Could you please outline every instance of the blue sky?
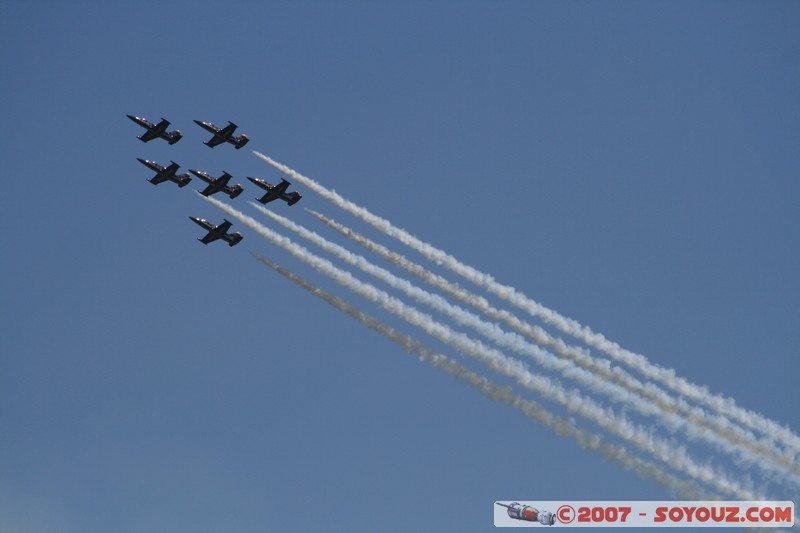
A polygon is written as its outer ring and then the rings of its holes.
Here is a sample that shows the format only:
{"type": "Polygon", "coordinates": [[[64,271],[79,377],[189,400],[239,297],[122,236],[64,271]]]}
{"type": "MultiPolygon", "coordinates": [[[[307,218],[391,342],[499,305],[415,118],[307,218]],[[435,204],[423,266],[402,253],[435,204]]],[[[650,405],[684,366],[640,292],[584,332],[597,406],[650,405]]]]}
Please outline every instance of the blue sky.
{"type": "MultiPolygon", "coordinates": [[[[15,2],[0,8],[0,58],[6,74],[0,91],[5,107],[0,143],[5,182],[0,204],[5,215],[0,280],[0,530],[34,532],[447,530],[484,531],[491,528],[494,500],[657,500],[671,497],[663,488],[603,460],[431,368],[264,268],[247,250],[268,256],[412,334],[422,335],[360,301],[247,231],[240,247],[199,245],[200,230],[187,216],[221,221],[223,215],[188,190],[165,184],[153,188],[137,156],[218,174],[227,169],[247,190],[232,205],[256,216],[246,201],[257,194],[246,175],[276,182],[280,176],[248,150],[262,151],[547,305],[689,379],[798,431],[800,212],[797,206],[800,128],[800,6],[792,2],[444,2],[436,3],[142,2],[134,4],[15,2]],[[235,123],[252,139],[247,149],[207,148],[193,119],[235,123]],[[185,134],[181,143],[142,142],[126,114],[168,119],[185,134]]],[[[375,238],[379,236],[309,191],[298,205],[274,209],[336,241],[301,208],[315,208],[375,238]]],[[[699,456],[737,468],[702,447],[699,456]]],[[[774,497],[794,497],[777,486],[774,497]]]]}

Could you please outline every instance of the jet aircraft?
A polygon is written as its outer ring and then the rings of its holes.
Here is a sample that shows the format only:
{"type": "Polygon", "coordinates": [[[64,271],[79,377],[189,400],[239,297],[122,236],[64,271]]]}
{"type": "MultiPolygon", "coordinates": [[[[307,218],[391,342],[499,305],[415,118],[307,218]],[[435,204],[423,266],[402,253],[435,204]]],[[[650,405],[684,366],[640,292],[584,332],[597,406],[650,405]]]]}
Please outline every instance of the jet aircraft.
{"type": "Polygon", "coordinates": [[[180,130],[175,130],[171,132],[166,131],[170,124],[170,122],[163,118],[161,120],[158,124],[154,124],[143,118],[131,115],[127,115],[128,118],[147,130],[145,133],[138,137],[141,141],[146,142],[158,138],[166,139],[170,145],[177,143],[182,137],[180,130]]]}
{"type": "Polygon", "coordinates": [[[239,149],[249,142],[249,138],[244,134],[235,137],[233,134],[237,127],[237,125],[229,121],[229,124],[223,128],[218,128],[211,123],[195,120],[194,122],[206,130],[214,134],[212,138],[203,143],[212,148],[224,142],[232,143],[236,149],[239,149]]]}
{"type": "Polygon", "coordinates": [[[290,206],[299,201],[302,197],[298,192],[287,193],[285,191],[291,183],[282,178],[280,185],[272,185],[263,180],[255,178],[249,177],[247,179],[259,187],[266,190],[268,192],[262,197],[257,199],[260,203],[265,204],[278,199],[284,200],[290,206]]]}
{"type": "Polygon", "coordinates": [[[244,188],[238,184],[232,187],[227,184],[232,177],[230,173],[225,172],[218,178],[214,178],[201,171],[189,169],[190,172],[209,184],[200,194],[201,194],[207,197],[218,192],[222,192],[228,195],[232,200],[243,192],[244,188]]]}
{"type": "Polygon", "coordinates": [[[222,239],[228,243],[230,247],[234,246],[240,242],[243,238],[240,232],[232,233],[226,233],[231,228],[232,223],[225,218],[222,224],[216,226],[204,219],[195,217],[188,217],[193,221],[208,231],[207,235],[202,238],[198,238],[199,241],[205,244],[221,239],[222,239]]]}
{"type": "Polygon", "coordinates": [[[152,184],[157,185],[166,181],[174,181],[180,188],[185,186],[192,180],[188,172],[180,175],[175,175],[180,166],[172,160],[171,165],[164,167],[152,161],[137,158],[141,163],[157,173],[153,178],[147,180],[152,184]]]}

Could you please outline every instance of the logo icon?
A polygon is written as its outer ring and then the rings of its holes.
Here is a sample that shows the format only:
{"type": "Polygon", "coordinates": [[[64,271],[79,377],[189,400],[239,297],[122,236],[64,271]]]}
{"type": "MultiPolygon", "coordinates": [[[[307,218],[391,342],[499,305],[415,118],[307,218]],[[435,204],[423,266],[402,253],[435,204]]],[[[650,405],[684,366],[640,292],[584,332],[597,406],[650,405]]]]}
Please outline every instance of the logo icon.
{"type": "Polygon", "coordinates": [[[558,519],[561,523],[568,524],[574,521],[576,515],[575,511],[573,507],[569,505],[563,505],[557,509],[556,514],[558,519]]]}
{"type": "Polygon", "coordinates": [[[514,519],[532,522],[538,522],[543,525],[552,526],[555,522],[556,518],[555,514],[548,511],[541,511],[533,507],[525,505],[524,506],[517,502],[507,504],[496,502],[496,504],[506,508],[509,516],[514,519]]]}

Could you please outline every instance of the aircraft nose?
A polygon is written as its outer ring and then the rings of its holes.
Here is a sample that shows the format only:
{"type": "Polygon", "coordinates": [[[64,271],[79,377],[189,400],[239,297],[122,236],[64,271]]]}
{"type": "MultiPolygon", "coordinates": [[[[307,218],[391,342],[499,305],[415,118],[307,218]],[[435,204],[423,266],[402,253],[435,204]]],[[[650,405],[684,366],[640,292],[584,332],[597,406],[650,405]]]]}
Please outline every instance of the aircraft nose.
{"type": "Polygon", "coordinates": [[[137,158],[138,161],[143,164],[146,164],[146,160],[145,160],[141,158],[137,158]]]}

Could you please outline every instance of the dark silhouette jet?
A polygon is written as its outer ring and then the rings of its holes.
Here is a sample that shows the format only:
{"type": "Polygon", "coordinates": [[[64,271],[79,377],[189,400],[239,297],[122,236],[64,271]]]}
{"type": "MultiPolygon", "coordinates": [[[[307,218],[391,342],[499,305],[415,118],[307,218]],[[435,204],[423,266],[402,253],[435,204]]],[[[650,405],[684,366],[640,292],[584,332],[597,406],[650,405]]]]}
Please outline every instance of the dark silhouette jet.
{"type": "Polygon", "coordinates": [[[220,128],[216,127],[212,123],[195,120],[194,122],[206,130],[214,134],[212,138],[208,141],[203,143],[212,148],[225,142],[233,144],[237,150],[239,149],[249,142],[249,138],[246,135],[232,136],[237,127],[237,125],[229,121],[228,127],[220,128]]]}
{"type": "Polygon", "coordinates": [[[272,185],[263,180],[255,178],[249,177],[247,179],[261,188],[266,190],[268,192],[262,197],[257,199],[260,203],[265,204],[273,201],[279,199],[286,201],[290,206],[299,201],[302,197],[298,192],[287,193],[285,191],[291,183],[282,178],[280,185],[272,185]]]}
{"type": "Polygon", "coordinates": [[[202,243],[207,244],[217,240],[222,239],[228,243],[230,247],[234,246],[240,242],[244,237],[238,232],[234,233],[226,233],[231,228],[232,223],[225,218],[222,224],[215,226],[204,219],[195,217],[188,217],[193,221],[208,231],[207,235],[198,239],[202,243]]]}
{"type": "Polygon", "coordinates": [[[157,185],[166,181],[173,181],[180,187],[186,186],[192,180],[188,172],[180,175],[175,175],[180,166],[172,160],[171,164],[167,167],[163,167],[152,161],[137,158],[141,163],[157,173],[153,178],[147,180],[152,184],[157,185]]]}
{"type": "Polygon", "coordinates": [[[243,187],[238,184],[232,187],[227,184],[232,177],[229,173],[225,172],[218,178],[214,178],[201,171],[189,169],[190,172],[210,185],[199,193],[207,197],[218,192],[222,192],[228,195],[232,200],[243,192],[243,187]]]}
{"type": "Polygon", "coordinates": [[[175,130],[171,132],[166,131],[170,124],[170,122],[163,118],[161,120],[158,124],[154,124],[143,118],[131,115],[127,115],[128,118],[147,130],[145,133],[138,137],[141,141],[146,142],[158,138],[166,139],[170,145],[177,143],[182,137],[180,130],[175,130]]]}

